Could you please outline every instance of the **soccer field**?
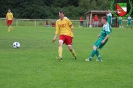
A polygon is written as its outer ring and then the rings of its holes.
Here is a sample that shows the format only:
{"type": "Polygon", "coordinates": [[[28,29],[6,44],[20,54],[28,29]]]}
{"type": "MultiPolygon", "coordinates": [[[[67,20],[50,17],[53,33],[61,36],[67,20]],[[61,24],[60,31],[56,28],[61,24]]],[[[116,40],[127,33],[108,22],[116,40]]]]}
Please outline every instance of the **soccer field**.
{"type": "Polygon", "coordinates": [[[124,28],[113,28],[113,32],[112,32],[108,42],[101,51],[99,50],[103,60],[103,62],[96,62],[97,56],[94,57],[92,62],[85,62],[84,59],[88,58],[91,52],[93,45],[97,38],[97,36],[100,32],[102,28],[80,28],[76,27],[74,32],[75,36],[73,42],[73,48],[75,49],[77,56],[77,60],[73,60],[73,58],[71,54],[65,45],[63,47],[63,60],[61,63],[54,58],[58,56],[58,39],[55,44],[51,42],[54,36],[55,28],[47,27],[41,27],[15,26],[15,31],[11,32],[7,32],[7,26],[1,26],[0,29],[0,88],[133,88],[133,34],[133,30],[129,29],[124,31],[124,28]],[[16,41],[20,42],[21,46],[19,49],[14,49],[12,46],[13,42],[17,42],[16,41]]]}

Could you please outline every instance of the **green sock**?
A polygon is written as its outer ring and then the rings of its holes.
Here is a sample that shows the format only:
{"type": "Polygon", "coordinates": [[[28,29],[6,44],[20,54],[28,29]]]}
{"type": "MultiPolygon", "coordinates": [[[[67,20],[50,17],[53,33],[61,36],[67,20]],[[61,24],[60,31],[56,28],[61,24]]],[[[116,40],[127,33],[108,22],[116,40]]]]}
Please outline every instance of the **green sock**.
{"type": "Polygon", "coordinates": [[[132,26],[131,24],[131,28],[132,30],[132,26]]]}
{"type": "Polygon", "coordinates": [[[92,50],[91,54],[89,58],[90,62],[96,53],[96,50],[92,50]]]}
{"type": "Polygon", "coordinates": [[[96,50],[96,55],[98,58],[98,60],[101,60],[101,58],[100,54],[98,50],[96,50]]]}
{"type": "Polygon", "coordinates": [[[126,28],[128,29],[128,24],[126,28]]]}

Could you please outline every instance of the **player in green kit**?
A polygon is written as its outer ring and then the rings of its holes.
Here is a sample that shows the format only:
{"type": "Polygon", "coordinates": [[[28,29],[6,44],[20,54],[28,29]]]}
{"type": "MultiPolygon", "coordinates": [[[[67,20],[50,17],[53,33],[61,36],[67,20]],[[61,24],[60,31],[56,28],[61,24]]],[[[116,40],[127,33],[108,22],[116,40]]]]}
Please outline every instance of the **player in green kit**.
{"type": "Polygon", "coordinates": [[[106,13],[107,17],[107,21],[110,26],[111,26],[112,22],[112,15],[109,9],[107,15],[106,13]]]}
{"type": "Polygon", "coordinates": [[[132,22],[131,24],[132,18],[129,16],[127,19],[127,30],[129,25],[130,26],[132,30],[132,22]]]}
{"type": "Polygon", "coordinates": [[[98,49],[102,49],[103,46],[107,43],[109,36],[111,32],[111,30],[110,26],[107,21],[107,17],[105,16],[104,15],[101,19],[101,21],[103,25],[101,33],[98,35],[98,39],[97,40],[94,44],[93,49],[91,53],[89,58],[84,60],[87,61],[92,61],[92,58],[94,57],[95,53],[98,58],[97,62],[98,61],[102,61],[102,59],[98,50],[98,49]]]}
{"type": "Polygon", "coordinates": [[[122,24],[122,19],[121,15],[118,19],[119,27],[123,27],[122,24]]]}

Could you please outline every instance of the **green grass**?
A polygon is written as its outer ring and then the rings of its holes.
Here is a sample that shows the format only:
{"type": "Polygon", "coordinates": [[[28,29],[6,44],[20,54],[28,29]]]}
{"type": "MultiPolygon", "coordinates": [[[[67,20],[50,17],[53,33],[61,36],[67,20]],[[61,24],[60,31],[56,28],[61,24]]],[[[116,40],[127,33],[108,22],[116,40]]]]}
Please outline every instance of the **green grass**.
{"type": "Polygon", "coordinates": [[[15,32],[7,32],[7,26],[1,26],[0,29],[0,88],[132,88],[133,86],[133,48],[132,50],[133,44],[133,30],[125,30],[122,28],[113,28],[113,33],[112,33],[108,42],[102,50],[99,50],[104,62],[96,62],[96,57],[94,57],[92,62],[85,62],[84,59],[90,56],[93,44],[97,38],[97,36],[102,28],[75,28],[75,37],[73,41],[73,46],[77,54],[77,61],[73,60],[71,54],[65,45],[63,47],[63,60],[64,61],[60,62],[54,59],[58,56],[57,48],[58,50],[58,40],[53,44],[52,41],[54,35],[55,29],[50,27],[35,27],[21,26],[15,27],[15,32]],[[12,44],[16,41],[20,42],[21,46],[19,49],[13,49],[12,44]]]}

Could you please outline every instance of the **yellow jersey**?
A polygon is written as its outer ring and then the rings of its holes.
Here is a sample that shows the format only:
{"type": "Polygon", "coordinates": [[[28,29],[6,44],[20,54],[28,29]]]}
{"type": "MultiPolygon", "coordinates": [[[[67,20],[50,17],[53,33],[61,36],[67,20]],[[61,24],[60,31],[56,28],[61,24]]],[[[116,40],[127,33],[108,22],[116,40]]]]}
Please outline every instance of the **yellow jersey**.
{"type": "Polygon", "coordinates": [[[10,12],[9,11],[6,15],[7,20],[13,20],[13,14],[10,12]]]}
{"type": "Polygon", "coordinates": [[[72,27],[72,23],[69,19],[63,18],[62,20],[60,19],[56,21],[56,30],[55,34],[57,35],[59,33],[61,35],[65,35],[73,37],[74,36],[72,31],[73,25],[72,27]]]}

